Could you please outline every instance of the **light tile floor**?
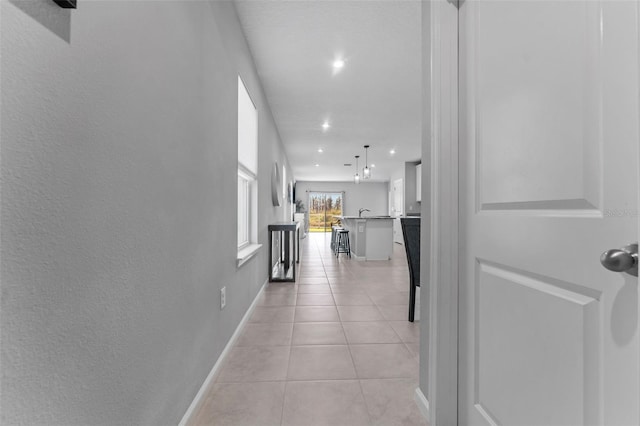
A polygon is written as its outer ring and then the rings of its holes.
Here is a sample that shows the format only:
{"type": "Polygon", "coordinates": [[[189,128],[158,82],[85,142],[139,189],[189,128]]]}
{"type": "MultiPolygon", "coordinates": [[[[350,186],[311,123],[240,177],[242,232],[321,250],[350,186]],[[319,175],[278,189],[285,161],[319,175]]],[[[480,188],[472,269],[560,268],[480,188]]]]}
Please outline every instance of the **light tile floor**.
{"type": "Polygon", "coordinates": [[[414,402],[414,392],[418,382],[419,322],[408,323],[408,269],[403,247],[395,243],[392,261],[357,261],[342,254],[337,260],[329,248],[330,234],[310,234],[302,243],[298,281],[294,283],[271,283],[267,285],[251,317],[221,368],[200,412],[196,414],[194,424],[242,426],[275,425],[298,426],[325,425],[335,426],[376,425],[427,425],[414,402]]]}

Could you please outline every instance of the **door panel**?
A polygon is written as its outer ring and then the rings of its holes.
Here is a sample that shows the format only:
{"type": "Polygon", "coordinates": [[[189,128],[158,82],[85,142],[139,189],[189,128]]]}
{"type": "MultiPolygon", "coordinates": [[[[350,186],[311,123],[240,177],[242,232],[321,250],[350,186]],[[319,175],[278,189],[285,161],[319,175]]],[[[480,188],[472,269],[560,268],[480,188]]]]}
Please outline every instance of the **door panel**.
{"type": "Polygon", "coordinates": [[[542,7],[538,4],[518,1],[482,4],[472,10],[476,36],[468,40],[475,71],[470,84],[475,92],[476,140],[478,151],[478,200],[482,209],[572,209],[597,208],[600,204],[601,167],[599,153],[602,147],[601,110],[590,106],[601,97],[597,63],[600,57],[599,16],[597,2],[558,2],[542,7]]]}
{"type": "Polygon", "coordinates": [[[598,326],[600,313],[599,294],[577,286],[489,262],[479,261],[477,265],[475,300],[477,316],[474,339],[477,343],[474,356],[477,364],[475,382],[476,408],[489,424],[576,425],[585,424],[585,412],[589,407],[599,405],[594,395],[584,394],[584,383],[597,384],[600,371],[597,353],[599,337],[598,326]]]}
{"type": "Polygon", "coordinates": [[[460,307],[459,424],[550,425],[600,424],[613,425],[640,424],[640,353],[638,349],[638,279],[627,274],[610,272],[599,265],[600,252],[638,241],[638,2],[628,1],[468,1],[460,7],[460,100],[460,307]]]}

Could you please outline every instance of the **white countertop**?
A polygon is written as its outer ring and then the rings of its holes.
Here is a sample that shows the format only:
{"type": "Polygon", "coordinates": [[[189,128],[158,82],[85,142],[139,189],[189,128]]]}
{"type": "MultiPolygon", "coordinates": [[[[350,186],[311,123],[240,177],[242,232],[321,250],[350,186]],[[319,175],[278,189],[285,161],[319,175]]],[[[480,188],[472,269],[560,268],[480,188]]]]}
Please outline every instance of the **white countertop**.
{"type": "Polygon", "coordinates": [[[393,217],[387,216],[365,216],[361,217],[357,216],[337,216],[341,219],[363,219],[361,220],[368,219],[394,219],[393,217]]]}

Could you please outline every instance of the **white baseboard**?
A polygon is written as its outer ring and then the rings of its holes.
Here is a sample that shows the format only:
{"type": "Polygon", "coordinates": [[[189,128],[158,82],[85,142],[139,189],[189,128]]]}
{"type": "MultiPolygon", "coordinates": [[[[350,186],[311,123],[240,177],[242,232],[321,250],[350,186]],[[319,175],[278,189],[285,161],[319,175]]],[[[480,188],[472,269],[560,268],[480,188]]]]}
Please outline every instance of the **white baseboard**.
{"type": "Polygon", "coordinates": [[[429,402],[426,398],[421,389],[418,386],[415,391],[414,399],[416,402],[420,411],[423,416],[428,422],[430,421],[429,410],[429,402]]]}
{"type": "Polygon", "coordinates": [[[213,383],[216,376],[224,360],[230,351],[250,317],[256,305],[268,282],[267,278],[245,314],[216,362],[181,420],[178,426],[186,426],[194,415],[198,412],[204,402],[205,397],[213,383]]]}

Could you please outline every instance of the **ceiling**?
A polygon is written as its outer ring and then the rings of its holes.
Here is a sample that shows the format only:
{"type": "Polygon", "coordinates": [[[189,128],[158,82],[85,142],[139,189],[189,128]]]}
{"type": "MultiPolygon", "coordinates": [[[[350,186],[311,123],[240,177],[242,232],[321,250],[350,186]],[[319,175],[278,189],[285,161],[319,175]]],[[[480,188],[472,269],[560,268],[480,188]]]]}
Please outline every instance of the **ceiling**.
{"type": "Polygon", "coordinates": [[[356,172],[354,155],[359,155],[359,175],[365,164],[365,145],[369,144],[368,163],[376,165],[372,170],[372,181],[385,181],[407,161],[420,160],[421,153],[421,1],[415,0],[236,0],[236,8],[296,180],[325,181],[350,181],[356,172]],[[335,59],[343,59],[346,65],[337,72],[332,65],[335,59]],[[323,131],[322,124],[327,120],[330,128],[323,131]]]}

